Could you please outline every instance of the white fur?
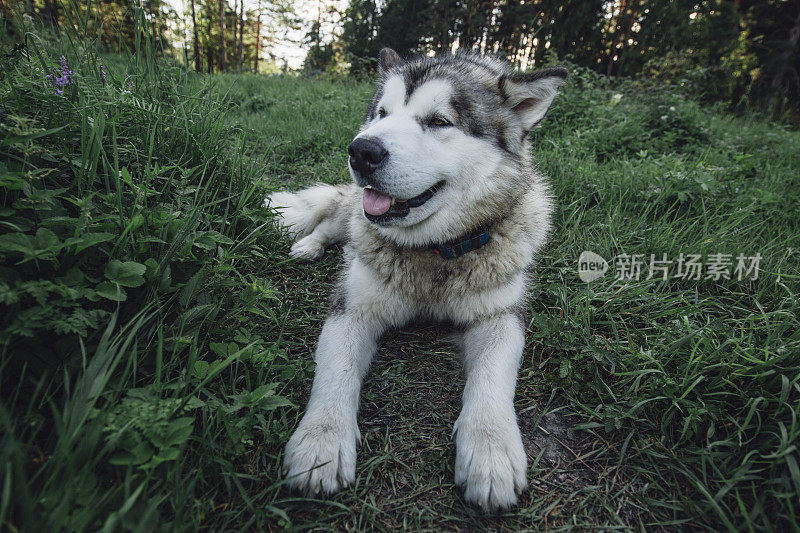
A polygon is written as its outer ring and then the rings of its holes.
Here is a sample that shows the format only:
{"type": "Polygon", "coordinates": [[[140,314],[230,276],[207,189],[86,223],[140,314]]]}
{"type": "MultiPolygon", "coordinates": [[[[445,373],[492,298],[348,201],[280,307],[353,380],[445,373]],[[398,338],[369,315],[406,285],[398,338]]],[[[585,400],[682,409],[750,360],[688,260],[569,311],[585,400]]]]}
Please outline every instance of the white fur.
{"type": "Polygon", "coordinates": [[[333,244],[342,240],[344,236],[341,233],[341,229],[334,220],[328,218],[322,220],[313,230],[313,231],[293,244],[290,253],[291,257],[306,259],[319,259],[324,253],[326,246],[333,244]]]}
{"type": "Polygon", "coordinates": [[[361,441],[356,419],[361,383],[376,349],[378,339],[389,325],[397,325],[406,322],[411,314],[407,305],[387,306],[385,301],[397,300],[397,295],[391,293],[389,288],[376,283],[371,273],[355,259],[350,265],[346,285],[347,297],[351,299],[352,309],[345,314],[330,316],[324,324],[315,354],[316,370],[310,398],[303,418],[287,445],[284,458],[284,469],[290,486],[311,493],[334,493],[354,480],[355,470],[356,444],[361,441]]]}
{"type": "Polygon", "coordinates": [[[440,306],[414,304],[377,276],[355,256],[350,262],[343,284],[348,310],[340,315],[333,314],[325,322],[315,354],[317,368],[306,413],[286,447],[284,469],[290,486],[311,493],[333,493],[353,482],[355,474],[355,449],[360,437],[356,421],[359,391],[378,339],[388,327],[398,327],[420,313],[452,318],[458,323],[473,323],[462,336],[467,377],[463,398],[463,407],[453,430],[457,448],[455,471],[456,484],[464,487],[466,500],[487,511],[514,506],[519,492],[525,488],[527,462],[515,416],[513,400],[517,371],[524,344],[523,325],[510,313],[494,314],[524,296],[525,276],[521,273],[506,284],[472,295],[459,306],[453,301],[440,306]],[[480,315],[488,318],[476,320],[480,315]]]}
{"type": "MultiPolygon", "coordinates": [[[[323,218],[331,216],[335,207],[332,204],[341,194],[337,188],[329,185],[318,185],[294,193],[283,191],[274,193],[265,199],[264,206],[276,210],[278,225],[287,232],[291,238],[298,239],[306,236],[318,229],[323,218]]],[[[314,235],[314,240],[324,245],[331,244],[345,238],[341,227],[328,225],[314,235]]]]}
{"type": "MultiPolygon", "coordinates": [[[[374,120],[360,132],[356,138],[366,137],[379,139],[391,154],[383,170],[386,176],[382,181],[384,192],[394,197],[406,199],[419,195],[442,179],[442,173],[452,171],[453,165],[458,163],[458,155],[447,150],[446,141],[454,131],[424,132],[419,119],[433,109],[432,104],[423,105],[417,95],[420,90],[435,101],[440,101],[450,96],[445,84],[438,82],[429,82],[422,85],[406,105],[404,91],[397,91],[395,87],[404,85],[400,76],[393,76],[387,84],[387,89],[379,105],[385,108],[388,113],[387,117],[374,120]]],[[[433,209],[427,204],[410,218],[404,219],[404,225],[413,225],[433,209]]]]}
{"type": "MultiPolygon", "coordinates": [[[[526,486],[527,462],[513,404],[518,369],[524,345],[524,325],[514,311],[524,306],[529,269],[550,232],[552,207],[548,186],[530,165],[527,142],[521,140],[523,128],[540,121],[563,79],[541,78],[527,84],[507,85],[508,101],[500,111],[518,144],[506,143],[502,149],[491,140],[454,127],[432,128],[423,119],[433,113],[449,120],[453,87],[446,80],[435,77],[421,84],[406,101],[406,86],[398,66],[391,67],[377,108],[385,111],[364,123],[358,136],[378,138],[389,154],[380,171],[380,191],[402,200],[418,196],[442,180],[446,183],[432,198],[392,224],[376,225],[366,219],[361,205],[363,190],[355,185],[314,187],[297,193],[275,192],[266,203],[278,212],[277,222],[296,240],[290,252],[293,257],[313,259],[322,255],[327,245],[345,240],[345,274],[341,279],[315,353],[317,366],[307,410],[285,449],[284,466],[289,486],[312,493],[333,493],[355,480],[356,447],[360,439],[357,421],[360,386],[384,330],[400,326],[417,316],[453,321],[460,328],[466,374],[462,410],[452,429],[456,444],[455,481],[463,487],[466,500],[487,511],[512,506],[526,486]],[[491,221],[490,241],[480,249],[450,261],[434,254],[427,246],[452,240],[491,221]]],[[[473,82],[497,89],[507,68],[497,61],[471,59],[473,82]]]]}
{"type": "Polygon", "coordinates": [[[487,197],[487,189],[502,186],[497,181],[488,179],[500,171],[503,163],[502,154],[490,140],[471,136],[457,128],[422,129],[419,119],[435,112],[447,119],[454,115],[449,103],[453,88],[445,81],[436,79],[427,82],[417,89],[406,104],[404,82],[400,76],[393,76],[387,82],[383,97],[378,104],[389,112],[385,118],[373,120],[363,128],[357,137],[379,138],[390,154],[385,170],[384,192],[395,197],[406,199],[416,196],[443,180],[446,185],[427,203],[416,209],[396,225],[380,227],[380,232],[393,240],[406,246],[422,246],[449,240],[469,229],[463,227],[464,216],[459,209],[445,209],[449,205],[468,205],[472,209],[494,211],[495,205],[481,205],[481,199],[487,197]]]}
{"type": "Polygon", "coordinates": [[[517,318],[508,313],[479,322],[468,329],[464,336],[464,355],[467,380],[463,394],[463,407],[453,429],[456,441],[455,482],[464,487],[466,499],[487,510],[509,507],[517,502],[516,494],[527,486],[526,476],[527,462],[513,404],[517,373],[524,344],[524,332],[517,318]]]}
{"type": "Polygon", "coordinates": [[[284,469],[290,486],[312,493],[323,491],[327,493],[335,492],[353,481],[355,474],[356,444],[361,441],[356,419],[361,381],[376,347],[377,337],[373,329],[351,316],[342,316],[327,321],[321,333],[315,357],[317,368],[310,398],[303,418],[286,446],[284,461],[284,469]]]}

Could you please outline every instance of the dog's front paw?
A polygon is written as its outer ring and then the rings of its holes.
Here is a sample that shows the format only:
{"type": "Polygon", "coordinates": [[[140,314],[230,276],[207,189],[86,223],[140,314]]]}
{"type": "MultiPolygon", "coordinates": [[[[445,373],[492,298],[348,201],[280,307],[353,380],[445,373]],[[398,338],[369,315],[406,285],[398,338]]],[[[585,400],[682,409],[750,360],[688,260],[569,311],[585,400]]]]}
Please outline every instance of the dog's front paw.
{"type": "Polygon", "coordinates": [[[361,438],[356,424],[335,423],[331,420],[308,422],[304,419],[286,445],[283,469],[287,479],[287,484],[292,488],[310,494],[317,494],[321,491],[327,494],[337,492],[355,479],[356,447],[361,438]]]}
{"type": "Polygon", "coordinates": [[[290,251],[290,256],[295,258],[312,260],[317,259],[323,256],[325,250],[323,245],[315,238],[311,236],[306,236],[293,244],[290,251]]]}
{"type": "Polygon", "coordinates": [[[527,468],[527,459],[523,446],[520,432],[513,414],[509,417],[499,417],[492,421],[465,418],[463,412],[455,424],[456,448],[455,482],[464,489],[465,497],[468,503],[476,505],[486,512],[509,508],[517,503],[517,494],[527,486],[526,472],[527,468]]]}

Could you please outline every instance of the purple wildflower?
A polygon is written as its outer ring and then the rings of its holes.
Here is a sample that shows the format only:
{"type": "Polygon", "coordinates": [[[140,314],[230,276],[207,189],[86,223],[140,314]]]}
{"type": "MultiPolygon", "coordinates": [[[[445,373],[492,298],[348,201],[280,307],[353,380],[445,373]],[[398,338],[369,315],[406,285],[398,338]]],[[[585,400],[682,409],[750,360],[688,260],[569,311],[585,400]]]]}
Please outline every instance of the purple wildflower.
{"type": "Polygon", "coordinates": [[[99,66],[100,78],[104,86],[106,85],[107,81],[107,75],[106,70],[102,62],[99,66]]]}
{"type": "Polygon", "coordinates": [[[53,69],[53,73],[49,75],[49,76],[55,87],[54,94],[61,96],[63,93],[65,87],[71,83],[73,73],[70,69],[65,56],[60,56],[59,63],[61,69],[60,76],[57,69],[53,69]]]}

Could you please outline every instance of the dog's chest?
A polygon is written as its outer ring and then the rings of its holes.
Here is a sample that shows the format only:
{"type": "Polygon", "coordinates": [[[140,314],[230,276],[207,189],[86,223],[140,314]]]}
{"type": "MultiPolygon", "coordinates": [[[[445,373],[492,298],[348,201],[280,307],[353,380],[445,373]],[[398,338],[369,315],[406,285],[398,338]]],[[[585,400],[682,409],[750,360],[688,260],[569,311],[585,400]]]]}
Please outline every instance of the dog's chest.
{"type": "Polygon", "coordinates": [[[373,273],[374,281],[387,289],[387,293],[416,309],[417,313],[457,322],[467,322],[480,315],[491,314],[514,303],[520,297],[524,273],[519,268],[499,261],[489,250],[472,252],[456,259],[444,259],[428,249],[408,249],[383,247],[357,251],[357,258],[373,273]]]}

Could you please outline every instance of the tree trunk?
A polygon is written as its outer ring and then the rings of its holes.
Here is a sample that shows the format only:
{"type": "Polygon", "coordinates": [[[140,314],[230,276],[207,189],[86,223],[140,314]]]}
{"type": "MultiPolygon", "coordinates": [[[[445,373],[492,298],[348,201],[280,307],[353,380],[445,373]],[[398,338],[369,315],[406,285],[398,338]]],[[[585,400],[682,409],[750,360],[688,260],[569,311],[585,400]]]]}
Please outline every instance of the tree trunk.
{"type": "Polygon", "coordinates": [[[234,0],[233,19],[234,24],[233,27],[233,37],[232,60],[232,69],[236,69],[236,65],[238,57],[238,40],[239,28],[238,24],[239,4],[239,0],[234,0]]]}
{"type": "Polygon", "coordinates": [[[637,17],[638,0],[631,0],[630,2],[626,2],[627,11],[622,14],[622,18],[624,26],[624,31],[619,50],[619,60],[616,62],[617,76],[621,76],[623,73],[623,56],[629,47],[628,41],[631,37],[633,24],[637,17]]]}
{"type": "Polygon", "coordinates": [[[226,0],[219,0],[220,21],[221,37],[221,72],[227,72],[227,54],[226,31],[226,10],[225,8],[226,0]]]}
{"type": "Polygon", "coordinates": [[[622,0],[619,6],[619,10],[615,17],[613,13],[610,22],[613,26],[614,30],[611,34],[610,48],[608,58],[608,63],[606,73],[606,75],[610,77],[612,75],[615,64],[614,55],[620,56],[617,51],[618,38],[627,7],[627,0],[622,0]]]}
{"type": "Polygon", "coordinates": [[[202,64],[200,52],[199,42],[199,38],[196,20],[195,5],[195,0],[191,0],[191,11],[193,30],[194,56],[195,68],[196,72],[201,72],[202,68],[202,64]]]}
{"type": "Polygon", "coordinates": [[[771,83],[771,87],[773,91],[773,96],[777,96],[784,79],[786,73],[792,71],[791,58],[797,47],[800,40],[800,9],[798,9],[798,14],[789,33],[789,38],[786,42],[783,52],[779,56],[777,72],[771,83]]]}
{"type": "Polygon", "coordinates": [[[240,0],[239,25],[239,35],[237,57],[237,64],[238,72],[241,73],[243,69],[243,49],[244,15],[244,0],[240,0]]]}
{"type": "Polygon", "coordinates": [[[52,26],[57,26],[57,17],[54,9],[53,0],[44,0],[44,9],[45,17],[48,23],[52,26]]]}
{"type": "Polygon", "coordinates": [[[258,6],[257,21],[257,25],[255,51],[254,70],[257,75],[258,72],[258,68],[260,57],[261,30],[261,0],[259,0],[258,6]]]}

